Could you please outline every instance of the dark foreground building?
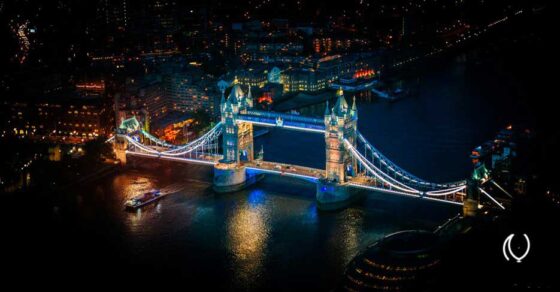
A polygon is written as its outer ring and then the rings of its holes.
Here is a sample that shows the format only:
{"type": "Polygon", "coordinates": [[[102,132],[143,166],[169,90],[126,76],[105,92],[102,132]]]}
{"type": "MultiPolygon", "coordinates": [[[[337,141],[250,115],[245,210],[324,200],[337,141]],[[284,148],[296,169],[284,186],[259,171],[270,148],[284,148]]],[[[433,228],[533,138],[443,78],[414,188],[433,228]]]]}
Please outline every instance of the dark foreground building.
{"type": "Polygon", "coordinates": [[[373,244],[352,260],[348,267],[341,287],[343,291],[398,291],[407,290],[422,291],[429,283],[434,271],[439,264],[440,260],[437,252],[439,239],[437,235],[431,232],[423,231],[403,231],[389,235],[373,244]]]}

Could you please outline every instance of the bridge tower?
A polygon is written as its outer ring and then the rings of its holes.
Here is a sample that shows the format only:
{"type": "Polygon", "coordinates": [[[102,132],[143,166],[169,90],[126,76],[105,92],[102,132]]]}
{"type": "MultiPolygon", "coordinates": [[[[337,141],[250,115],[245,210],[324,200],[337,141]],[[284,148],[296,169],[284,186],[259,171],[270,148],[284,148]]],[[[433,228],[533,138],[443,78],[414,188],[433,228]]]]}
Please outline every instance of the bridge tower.
{"type": "Polygon", "coordinates": [[[128,147],[128,140],[124,137],[128,134],[132,132],[139,131],[143,127],[141,123],[137,120],[135,116],[133,116],[127,119],[123,119],[117,127],[115,133],[116,133],[114,141],[113,148],[116,157],[120,162],[121,165],[125,165],[127,162],[126,155],[126,151],[128,147]]]}
{"type": "Polygon", "coordinates": [[[239,85],[235,84],[226,102],[222,95],[221,112],[221,116],[224,127],[223,142],[224,158],[224,162],[234,162],[238,164],[246,161],[250,162],[254,160],[253,133],[253,126],[251,123],[241,122],[237,120],[237,115],[246,111],[250,107],[252,106],[252,101],[248,102],[250,91],[248,96],[244,94],[239,85]]]}
{"type": "Polygon", "coordinates": [[[218,192],[232,192],[244,188],[252,178],[247,176],[244,165],[244,163],[254,161],[253,126],[251,123],[242,122],[237,120],[238,114],[246,112],[248,108],[252,108],[252,102],[250,94],[250,88],[248,94],[244,93],[238,84],[234,84],[230,93],[226,101],[223,93],[220,106],[221,114],[221,119],[224,126],[222,146],[223,150],[223,159],[215,166],[214,173],[214,189],[218,192]]]}
{"type": "Polygon", "coordinates": [[[348,142],[354,146],[356,145],[357,127],[357,123],[358,115],[355,100],[350,108],[344,97],[342,89],[339,89],[337,93],[337,100],[332,110],[327,103],[324,116],[325,130],[326,158],[326,167],[324,177],[317,183],[317,199],[320,207],[324,209],[331,209],[341,207],[347,204],[354,197],[353,190],[346,185],[348,178],[356,175],[356,167],[357,163],[348,152],[344,144],[344,140],[348,140],[348,142]]]}

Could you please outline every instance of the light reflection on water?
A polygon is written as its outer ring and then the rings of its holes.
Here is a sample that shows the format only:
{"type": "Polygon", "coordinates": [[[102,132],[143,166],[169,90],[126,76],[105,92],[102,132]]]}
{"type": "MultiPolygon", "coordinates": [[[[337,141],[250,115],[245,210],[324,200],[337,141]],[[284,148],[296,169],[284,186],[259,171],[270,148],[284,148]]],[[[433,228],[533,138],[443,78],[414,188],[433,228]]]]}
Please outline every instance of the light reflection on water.
{"type": "Polygon", "coordinates": [[[163,168],[173,168],[172,172],[151,169],[128,171],[102,180],[79,191],[84,200],[80,206],[79,217],[68,219],[86,230],[94,230],[93,234],[104,234],[103,238],[121,247],[119,260],[132,272],[142,270],[163,275],[173,273],[179,278],[188,278],[194,285],[203,284],[218,289],[233,289],[248,290],[259,289],[290,288],[288,283],[280,284],[287,279],[308,279],[303,283],[298,283],[297,287],[316,287],[315,279],[321,279],[321,291],[332,288],[352,257],[369,244],[387,234],[404,229],[417,228],[432,228],[454,213],[428,204],[422,207],[391,197],[386,200],[378,196],[370,196],[365,202],[337,212],[322,212],[316,208],[314,184],[284,177],[268,176],[260,183],[246,190],[229,194],[215,194],[211,189],[211,168],[202,169],[182,164],[169,164],[163,168]],[[156,203],[133,212],[125,212],[123,205],[127,199],[154,188],[170,193],[156,203]],[[84,218],[94,209],[96,216],[84,218]],[[416,209],[426,210],[423,214],[416,209]]]}
{"type": "MultiPolygon", "coordinates": [[[[155,188],[157,182],[155,179],[148,176],[126,175],[120,175],[115,177],[112,186],[116,194],[118,194],[119,202],[124,210],[124,202],[132,198],[155,188]]],[[[128,221],[131,224],[126,224],[130,229],[132,233],[142,229],[142,221],[144,217],[142,208],[135,210],[126,212],[128,221]]]]}
{"type": "Polygon", "coordinates": [[[157,182],[154,178],[152,178],[145,176],[139,176],[132,175],[128,176],[117,176],[113,182],[113,187],[117,193],[121,196],[123,202],[130,199],[135,196],[148,191],[154,188],[157,182]]]}
{"type": "Polygon", "coordinates": [[[360,244],[363,237],[363,226],[362,226],[364,217],[363,210],[352,209],[341,218],[338,220],[342,221],[336,226],[334,233],[338,236],[332,237],[333,244],[341,247],[341,260],[345,263],[349,262],[360,248],[360,244]]]}
{"type": "Polygon", "coordinates": [[[233,259],[232,267],[235,275],[236,282],[243,284],[250,283],[250,280],[255,278],[262,274],[263,265],[264,265],[265,250],[271,226],[268,221],[266,207],[245,202],[235,209],[227,223],[227,235],[226,248],[232,253],[233,259]]]}
{"type": "MultiPolygon", "coordinates": [[[[141,262],[143,269],[152,269],[145,266],[156,266],[152,272],[172,271],[197,283],[210,283],[203,277],[215,277],[219,279],[211,287],[246,290],[276,288],[274,284],[289,278],[323,279],[322,288],[329,289],[333,287],[349,261],[361,250],[374,241],[388,234],[405,229],[417,228],[430,229],[456,213],[448,210],[432,212],[440,207],[426,204],[422,208],[393,197],[385,199],[377,195],[368,197],[367,202],[336,212],[322,212],[317,209],[315,198],[315,186],[309,183],[284,177],[267,176],[262,182],[246,190],[230,194],[215,194],[211,189],[211,167],[202,168],[183,164],[168,164],[156,169],[150,167],[126,172],[107,179],[107,186],[99,185],[95,187],[107,199],[101,202],[101,208],[107,209],[115,225],[124,226],[123,230],[110,240],[121,241],[125,252],[124,261],[141,262]],[[134,212],[124,212],[123,203],[132,197],[153,189],[158,189],[169,194],[156,203],[134,212]]],[[[289,141],[298,145],[307,141],[308,137],[297,134],[281,133],[289,136],[289,141]]],[[[316,283],[298,283],[304,287],[315,287],[316,283]]]]}

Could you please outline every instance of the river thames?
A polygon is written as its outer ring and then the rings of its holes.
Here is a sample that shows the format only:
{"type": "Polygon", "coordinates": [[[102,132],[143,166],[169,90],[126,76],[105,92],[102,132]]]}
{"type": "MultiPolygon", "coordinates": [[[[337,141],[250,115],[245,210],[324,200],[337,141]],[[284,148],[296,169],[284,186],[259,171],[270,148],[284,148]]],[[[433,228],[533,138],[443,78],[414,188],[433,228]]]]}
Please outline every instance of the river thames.
{"type": "MultiPolygon", "coordinates": [[[[400,197],[370,193],[365,200],[341,211],[321,212],[316,209],[314,184],[283,177],[268,176],[252,188],[231,194],[215,194],[211,189],[212,171],[210,167],[164,162],[143,161],[138,167],[54,195],[37,203],[29,202],[29,208],[19,205],[9,213],[10,219],[22,222],[13,234],[21,240],[17,250],[24,250],[12,268],[13,273],[25,273],[30,268],[40,272],[93,282],[97,279],[108,279],[126,282],[148,281],[180,284],[186,289],[200,286],[204,289],[237,290],[273,289],[288,290],[299,289],[330,290],[336,287],[348,262],[361,250],[381,237],[400,230],[415,229],[432,230],[461,211],[455,206],[400,197]],[[127,199],[156,187],[170,194],[156,204],[135,212],[125,212],[123,206],[127,199]],[[50,271],[53,262],[61,269],[50,271]]],[[[517,112],[503,103],[509,95],[508,89],[487,80],[499,80],[501,69],[477,56],[477,62],[471,62],[469,54],[456,58],[447,58],[428,72],[422,72],[418,95],[393,103],[358,98],[359,130],[390,159],[419,177],[440,182],[463,179],[471,170],[469,155],[471,149],[489,139],[501,128],[510,123],[517,112]]],[[[313,167],[324,167],[324,138],[320,135],[274,130],[255,140],[257,150],[263,144],[265,160],[293,163],[313,167]]],[[[323,104],[301,110],[304,115],[322,111],[323,104]]]]}

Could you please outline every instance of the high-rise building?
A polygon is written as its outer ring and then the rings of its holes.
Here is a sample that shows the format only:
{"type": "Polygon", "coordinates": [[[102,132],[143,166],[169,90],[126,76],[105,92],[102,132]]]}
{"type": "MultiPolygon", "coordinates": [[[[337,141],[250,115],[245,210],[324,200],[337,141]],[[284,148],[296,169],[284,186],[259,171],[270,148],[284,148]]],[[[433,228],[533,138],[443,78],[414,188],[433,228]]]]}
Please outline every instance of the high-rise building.
{"type": "Polygon", "coordinates": [[[185,112],[205,111],[210,114],[214,114],[214,108],[215,104],[214,100],[219,95],[216,91],[213,82],[209,77],[193,72],[186,73],[176,73],[166,74],[163,78],[163,82],[165,98],[170,102],[170,110],[185,112]]]}
{"type": "Polygon", "coordinates": [[[130,16],[129,5],[128,0],[99,0],[97,7],[97,17],[99,22],[105,26],[110,29],[119,30],[123,31],[127,29],[130,23],[130,16]]]}

